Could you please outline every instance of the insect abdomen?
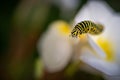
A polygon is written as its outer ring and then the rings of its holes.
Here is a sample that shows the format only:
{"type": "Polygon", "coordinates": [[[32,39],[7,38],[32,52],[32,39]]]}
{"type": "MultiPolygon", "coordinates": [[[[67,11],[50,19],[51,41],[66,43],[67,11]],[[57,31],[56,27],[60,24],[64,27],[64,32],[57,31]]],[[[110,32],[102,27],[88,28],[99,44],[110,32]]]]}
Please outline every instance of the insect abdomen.
{"type": "Polygon", "coordinates": [[[84,21],[79,23],[74,27],[77,28],[79,29],[79,34],[87,33],[89,30],[89,25],[87,21],[84,21]]]}
{"type": "Polygon", "coordinates": [[[71,33],[72,37],[77,37],[77,35],[80,35],[86,33],[94,34],[98,34],[102,32],[103,30],[103,26],[100,24],[96,24],[91,21],[83,21],[81,22],[77,24],[76,24],[71,33]]]}

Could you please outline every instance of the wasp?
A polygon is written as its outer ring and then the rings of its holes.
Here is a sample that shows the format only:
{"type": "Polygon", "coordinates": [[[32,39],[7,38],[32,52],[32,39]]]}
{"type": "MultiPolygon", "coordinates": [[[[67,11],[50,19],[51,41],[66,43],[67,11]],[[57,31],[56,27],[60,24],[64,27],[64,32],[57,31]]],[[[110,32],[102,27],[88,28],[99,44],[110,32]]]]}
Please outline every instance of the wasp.
{"type": "Polygon", "coordinates": [[[85,21],[81,21],[80,23],[76,24],[72,31],[71,32],[71,36],[74,37],[78,37],[76,36],[81,35],[87,33],[95,35],[100,34],[103,30],[103,25],[94,23],[94,22],[87,20],[85,21]]]}

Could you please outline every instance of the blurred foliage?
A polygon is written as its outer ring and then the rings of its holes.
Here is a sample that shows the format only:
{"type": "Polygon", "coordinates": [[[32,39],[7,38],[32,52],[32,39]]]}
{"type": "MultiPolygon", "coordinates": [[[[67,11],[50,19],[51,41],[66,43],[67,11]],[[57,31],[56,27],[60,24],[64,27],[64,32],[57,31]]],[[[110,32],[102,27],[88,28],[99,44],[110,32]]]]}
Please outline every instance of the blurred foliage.
{"type": "Polygon", "coordinates": [[[9,36],[9,35],[11,28],[11,20],[14,10],[18,4],[20,2],[16,0],[10,0],[12,1],[8,0],[3,0],[5,1],[1,1],[0,4],[0,53],[1,55],[5,54],[5,52],[8,46],[9,36]]]}
{"type": "Polygon", "coordinates": [[[73,77],[68,78],[68,80],[104,80],[103,77],[102,77],[99,75],[94,75],[84,71],[80,70],[78,70],[74,75],[73,77]]]}

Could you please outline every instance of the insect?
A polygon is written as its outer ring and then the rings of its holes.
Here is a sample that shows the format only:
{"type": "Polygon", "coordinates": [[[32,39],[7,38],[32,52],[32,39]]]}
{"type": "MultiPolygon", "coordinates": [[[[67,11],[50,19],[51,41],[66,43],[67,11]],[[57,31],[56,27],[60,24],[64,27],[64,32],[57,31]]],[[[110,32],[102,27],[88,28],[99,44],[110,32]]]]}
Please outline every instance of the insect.
{"type": "Polygon", "coordinates": [[[83,21],[75,25],[75,26],[71,32],[71,36],[73,37],[77,37],[79,35],[87,33],[95,35],[100,34],[103,30],[103,25],[99,24],[95,24],[94,22],[87,20],[88,21],[83,21]]]}

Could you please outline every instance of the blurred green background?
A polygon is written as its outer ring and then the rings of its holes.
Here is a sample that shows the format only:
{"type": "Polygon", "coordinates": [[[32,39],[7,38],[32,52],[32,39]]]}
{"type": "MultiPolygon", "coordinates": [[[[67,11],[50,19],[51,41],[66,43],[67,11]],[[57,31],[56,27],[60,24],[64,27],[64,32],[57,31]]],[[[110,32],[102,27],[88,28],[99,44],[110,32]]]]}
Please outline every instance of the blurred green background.
{"type": "MultiPolygon", "coordinates": [[[[62,10],[61,6],[58,5],[60,0],[1,0],[0,3],[0,80],[37,80],[37,78],[35,76],[36,61],[39,57],[36,47],[36,45],[37,41],[44,31],[47,30],[48,25],[53,21],[61,19],[66,21],[69,22],[73,19],[76,14],[78,10],[80,10],[83,5],[88,1],[86,0],[75,0],[79,2],[77,6],[72,10],[66,10],[64,13],[64,10],[62,10]]],[[[78,70],[72,78],[66,78],[69,80],[102,80],[104,79],[100,76],[95,76],[91,74],[85,72],[79,71],[78,70]],[[87,79],[86,77],[87,75],[87,79]]],[[[116,12],[120,12],[120,4],[119,6],[120,1],[118,0],[106,0],[106,1],[116,12]]],[[[55,73],[55,75],[57,74],[59,78],[61,75],[61,71],[59,75],[59,73],[55,73]]],[[[53,75],[49,74],[45,77],[51,77],[49,76],[55,77],[53,75]]],[[[45,80],[51,80],[49,79],[51,78],[47,79],[45,80]]],[[[73,0],[69,0],[71,1],[73,0]]]]}

